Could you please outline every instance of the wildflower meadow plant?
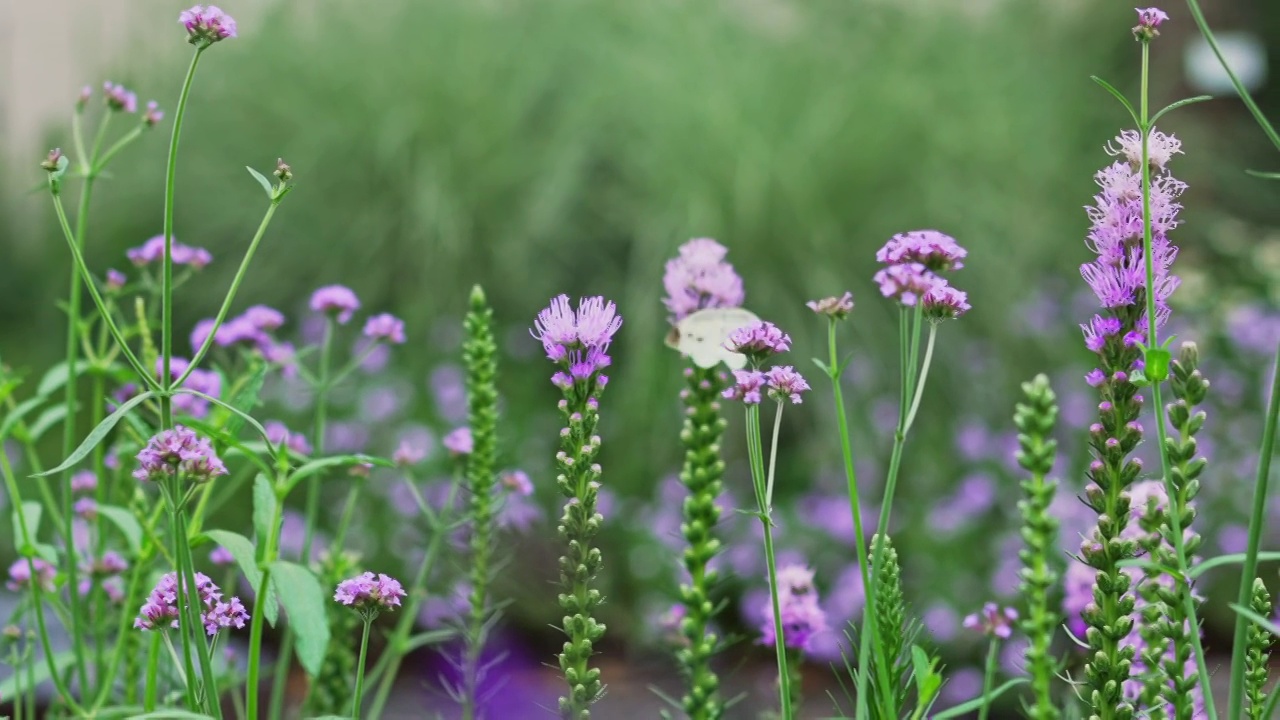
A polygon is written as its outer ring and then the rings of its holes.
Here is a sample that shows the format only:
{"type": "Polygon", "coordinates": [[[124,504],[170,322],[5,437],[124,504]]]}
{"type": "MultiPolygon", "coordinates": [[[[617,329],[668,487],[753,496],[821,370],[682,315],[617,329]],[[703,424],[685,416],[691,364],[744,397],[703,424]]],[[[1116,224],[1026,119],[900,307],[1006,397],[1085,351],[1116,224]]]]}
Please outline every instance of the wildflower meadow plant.
{"type": "MultiPolygon", "coordinates": [[[[534,715],[540,700],[513,711],[500,689],[518,680],[499,642],[511,556],[504,538],[538,522],[539,470],[515,470],[502,443],[553,438],[532,423],[513,432],[499,389],[500,325],[483,289],[473,288],[461,326],[461,364],[439,368],[430,381],[445,428],[403,422],[405,388],[387,368],[392,357],[438,336],[364,303],[355,289],[327,280],[290,312],[237,298],[277,210],[294,189],[294,168],[280,158],[271,172],[248,171],[265,195],[265,210],[215,314],[187,328],[176,327],[178,291],[216,260],[198,226],[174,234],[180,135],[204,54],[240,34],[235,19],[219,7],[197,5],[177,17],[194,52],[172,113],[112,80],[75,96],[67,153],[55,147],[40,163],[70,258],[65,358],[34,383],[0,363],[0,463],[17,550],[4,586],[19,602],[0,638],[0,659],[14,668],[0,692],[18,717],[100,718],[382,718],[409,653],[431,645],[452,670],[414,717],[453,712],[468,720],[534,715]],[[88,265],[93,191],[115,161],[171,116],[160,233],[125,252],[121,270],[88,265]],[[375,575],[379,511],[398,518],[386,543],[407,567],[375,575]],[[58,462],[45,462],[53,430],[60,430],[58,462]],[[279,639],[274,660],[263,650],[270,632],[279,639]],[[356,391],[371,377],[378,392],[356,391]]],[[[830,382],[845,485],[808,487],[779,464],[783,415],[814,414],[803,354],[811,343],[744,308],[746,283],[715,239],[690,239],[665,266],[662,300],[670,325],[667,343],[682,355],[679,474],[657,485],[662,506],[644,516],[671,530],[656,564],[639,552],[609,568],[649,570],[646,582],[671,589],[649,634],[671,641],[683,688],[663,715],[718,720],[730,712],[734,666],[716,658],[734,639],[721,612],[738,588],[759,660],[769,648],[778,704],[761,715],[799,718],[806,673],[832,659],[854,720],[990,717],[1011,696],[1037,720],[1163,718],[1271,718],[1280,697],[1268,684],[1276,608],[1265,574],[1269,477],[1280,401],[1280,352],[1277,348],[1249,520],[1209,558],[1205,515],[1219,484],[1209,459],[1215,431],[1240,434],[1221,397],[1233,397],[1231,377],[1195,342],[1174,344],[1181,198],[1193,189],[1172,174],[1184,145],[1155,124],[1196,97],[1149,112],[1150,46],[1174,18],[1155,7],[1138,9],[1132,33],[1142,53],[1139,103],[1097,79],[1125,108],[1133,124],[1102,147],[1113,160],[1096,174],[1081,275],[1090,300],[1080,328],[1091,365],[1074,378],[1039,376],[1024,384],[1006,443],[981,426],[959,438],[971,460],[1006,451],[1005,470],[1020,478],[1019,529],[990,543],[1007,549],[985,597],[958,586],[955,607],[912,604],[911,568],[927,559],[895,523],[905,512],[893,506],[911,438],[925,390],[946,324],[973,311],[967,293],[952,283],[970,260],[967,248],[938,229],[908,231],[890,237],[862,274],[898,312],[899,383],[871,404],[869,433],[855,434],[844,395],[863,391],[840,348],[839,330],[859,321],[852,290],[805,303],[826,325],[826,352],[813,362],[830,382]],[[1215,696],[1202,621],[1205,571],[1240,567],[1227,696],[1215,696]],[[725,403],[741,403],[752,503],[727,470],[725,403]],[[859,481],[854,439],[886,444],[877,508],[859,481]],[[959,648],[987,646],[982,672],[946,669],[937,646],[957,636],[959,648]],[[1078,474],[1067,461],[1074,447],[1089,454],[1078,474]]],[[[558,296],[536,314],[531,333],[551,364],[562,424],[551,465],[560,497],[557,617],[545,618],[566,636],[556,659],[564,684],[556,712],[572,720],[621,711],[604,707],[604,537],[632,506],[603,485],[601,411],[623,315],[605,296],[558,296]]],[[[971,522],[1009,497],[991,477],[962,468],[946,501],[971,522]]],[[[1280,136],[1238,88],[1278,150],[1280,136]]],[[[1191,14],[1216,49],[1195,0],[1191,14]]]]}

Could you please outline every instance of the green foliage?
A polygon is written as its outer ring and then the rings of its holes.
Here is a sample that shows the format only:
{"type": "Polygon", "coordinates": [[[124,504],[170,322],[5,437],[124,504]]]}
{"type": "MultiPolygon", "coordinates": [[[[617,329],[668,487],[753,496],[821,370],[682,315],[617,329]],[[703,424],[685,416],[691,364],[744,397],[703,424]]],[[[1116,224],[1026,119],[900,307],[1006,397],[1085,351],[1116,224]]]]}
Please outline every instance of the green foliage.
{"type": "Polygon", "coordinates": [[[330,635],[326,612],[328,596],[310,570],[297,564],[276,560],[269,565],[271,582],[280,602],[288,613],[290,622],[295,632],[297,657],[303,668],[313,677],[319,673],[325,657],[330,635]]]}
{"type": "MultiPolygon", "coordinates": [[[[329,602],[325,605],[328,625],[332,633],[324,661],[310,689],[307,699],[307,713],[319,715],[333,714],[350,709],[353,679],[356,673],[357,649],[353,641],[362,622],[359,614],[336,602],[329,602]]],[[[352,553],[326,553],[321,556],[317,572],[323,587],[334,587],[340,582],[361,572],[360,557],[352,553]]]]}

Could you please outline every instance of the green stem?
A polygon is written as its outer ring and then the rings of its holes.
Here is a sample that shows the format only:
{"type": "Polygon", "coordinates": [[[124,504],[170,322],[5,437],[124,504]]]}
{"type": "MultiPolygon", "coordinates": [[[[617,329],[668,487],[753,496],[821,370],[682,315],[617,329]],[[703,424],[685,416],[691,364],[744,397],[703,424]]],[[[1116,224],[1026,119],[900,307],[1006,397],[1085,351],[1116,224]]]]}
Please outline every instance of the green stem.
{"type": "MultiPolygon", "coordinates": [[[[749,405],[746,412],[748,431],[750,461],[754,484],[759,505],[760,518],[764,532],[764,544],[775,633],[775,648],[778,671],[780,708],[783,720],[792,720],[793,716],[791,701],[791,681],[785,645],[785,633],[781,617],[773,536],[771,508],[768,503],[759,418],[759,405],[749,405]]],[[[775,444],[777,433],[775,424],[775,444]]]]}
{"type": "Polygon", "coordinates": [[[931,323],[922,367],[909,412],[904,424],[904,434],[910,430],[916,416],[923,394],[923,386],[928,374],[934,351],[937,325],[931,323]]]}
{"type": "MultiPolygon", "coordinates": [[[[1151,384],[1163,483],[1171,504],[1170,511],[1167,515],[1170,533],[1169,542],[1173,545],[1177,562],[1177,593],[1183,607],[1194,654],[1208,720],[1218,720],[1212,693],[1211,679],[1202,645],[1200,627],[1190,586],[1189,568],[1182,528],[1181,508],[1171,506],[1181,496],[1172,478],[1167,440],[1167,417],[1161,394],[1161,378],[1153,378],[1151,384]]],[[[1142,135],[1141,158],[1143,218],[1143,251],[1145,267],[1148,347],[1153,350],[1159,348],[1157,330],[1153,256],[1153,232],[1151,212],[1151,174],[1149,152],[1150,127],[1149,122],[1149,41],[1142,41],[1142,50],[1140,130],[1142,135]]]]}
{"type": "Polygon", "coordinates": [[[186,574],[183,567],[184,557],[180,547],[185,541],[180,505],[180,479],[176,475],[169,489],[170,517],[176,578],[176,606],[178,610],[178,632],[180,636],[182,651],[180,660],[186,687],[186,701],[189,710],[195,711],[199,709],[197,698],[195,669],[191,649],[191,617],[188,607],[193,604],[190,596],[195,590],[194,585],[187,585],[186,574]]]}
{"type": "Polygon", "coordinates": [[[1223,54],[1196,0],[1187,0],[1188,7],[1201,33],[1224,69],[1237,93],[1263,131],[1276,148],[1280,151],[1280,134],[1268,120],[1230,66],[1223,54]]]}
{"type": "Polygon", "coordinates": [[[180,387],[204,358],[213,344],[216,333],[228,314],[231,305],[246,274],[253,257],[279,204],[273,201],[269,206],[252,240],[232,281],[231,285],[215,318],[213,326],[186,369],[173,384],[174,387],[180,387]]]}
{"type": "MultiPolygon", "coordinates": [[[[864,589],[872,587],[869,571],[868,554],[863,525],[856,474],[847,416],[840,379],[841,374],[838,358],[836,335],[836,319],[828,321],[828,373],[832,382],[833,392],[850,504],[850,508],[855,534],[855,548],[864,589]]],[[[857,663],[859,670],[857,680],[857,691],[858,717],[864,717],[867,711],[866,690],[868,659],[863,653],[873,646],[879,653],[879,645],[872,642],[868,632],[874,628],[875,623],[867,623],[864,629],[865,640],[861,645],[857,663]]],[[[875,592],[866,592],[866,614],[871,617],[875,616],[874,600],[875,592]]]]}
{"type": "MultiPolygon", "coordinates": [[[[1273,376],[1255,480],[1254,497],[1250,520],[1248,542],[1241,572],[1241,589],[1237,601],[1240,607],[1250,607],[1253,580],[1257,575],[1258,556],[1260,541],[1265,529],[1268,495],[1269,476],[1273,454],[1277,423],[1277,418],[1280,414],[1280,348],[1278,348],[1273,367],[1273,376]]],[[[1228,718],[1242,718],[1247,635],[1250,623],[1243,615],[1237,613],[1232,650],[1228,718]]]]}
{"type": "Polygon", "coordinates": [[[784,405],[784,401],[779,399],[776,404],[776,410],[772,435],[765,491],[765,506],[771,514],[772,508],[772,501],[776,468],[777,450],[784,405]]]}
{"type": "Polygon", "coordinates": [[[997,667],[999,639],[993,637],[990,643],[985,665],[982,696],[982,701],[979,710],[978,720],[987,720],[990,707],[990,696],[997,667]]]}
{"type": "Polygon", "coordinates": [[[371,626],[371,617],[364,618],[362,635],[352,706],[351,716],[353,720],[359,720],[364,680],[364,669],[371,626]]]}
{"type": "Polygon", "coordinates": [[[266,603],[269,594],[270,568],[269,564],[262,569],[261,582],[255,599],[248,653],[248,662],[245,704],[248,720],[257,720],[259,711],[259,682],[261,649],[266,603]]]}
{"type": "Polygon", "coordinates": [[[103,169],[120,152],[139,137],[141,136],[144,126],[140,124],[118,140],[103,154],[101,159],[96,166],[97,171],[103,169]]]}
{"type": "Polygon", "coordinates": [[[333,552],[340,552],[344,549],[345,538],[351,524],[360,494],[366,484],[361,478],[353,478],[346,498],[338,527],[332,544],[333,552]]]}
{"type": "MultiPolygon", "coordinates": [[[[208,707],[208,712],[218,719],[222,717],[221,705],[213,665],[211,649],[205,638],[204,628],[201,616],[200,598],[197,593],[192,599],[189,610],[191,622],[191,631],[197,650],[204,690],[204,699],[208,707]]],[[[183,557],[181,565],[184,571],[186,580],[194,591],[196,587],[193,562],[190,550],[190,540],[185,515],[180,510],[181,530],[180,551],[183,557]]]]}
{"type": "Polygon", "coordinates": [[[160,630],[151,634],[147,658],[147,668],[144,695],[144,711],[149,712],[155,711],[157,705],[158,691],[159,655],[160,651],[161,635],[167,630],[160,630]]]}

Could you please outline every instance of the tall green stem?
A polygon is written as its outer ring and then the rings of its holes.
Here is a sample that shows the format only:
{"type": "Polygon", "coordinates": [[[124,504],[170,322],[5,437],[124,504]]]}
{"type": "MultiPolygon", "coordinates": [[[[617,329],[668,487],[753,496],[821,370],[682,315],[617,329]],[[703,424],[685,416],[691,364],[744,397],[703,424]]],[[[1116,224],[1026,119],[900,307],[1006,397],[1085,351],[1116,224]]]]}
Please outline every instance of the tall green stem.
{"type": "MultiPolygon", "coordinates": [[[[1191,640],[1208,720],[1218,720],[1212,693],[1211,679],[1202,645],[1200,627],[1197,617],[1195,601],[1191,593],[1189,569],[1182,528],[1181,508],[1173,505],[1181,496],[1170,472],[1166,410],[1163,403],[1161,387],[1162,378],[1153,378],[1151,382],[1162,476],[1171,507],[1167,515],[1170,533],[1169,543],[1173,546],[1179,575],[1177,592],[1189,627],[1187,632],[1191,640]]],[[[1147,346],[1152,350],[1159,348],[1158,342],[1153,259],[1152,255],[1153,231],[1151,212],[1151,174],[1149,152],[1149,142],[1151,131],[1149,119],[1149,42],[1143,40],[1142,47],[1140,130],[1142,137],[1142,158],[1143,250],[1146,282],[1147,330],[1147,346]]]]}
{"type": "Polygon", "coordinates": [[[364,617],[362,636],[353,697],[351,716],[353,720],[360,720],[361,714],[361,704],[364,680],[364,671],[367,655],[367,650],[372,618],[364,617]]]}
{"type": "Polygon", "coordinates": [[[1187,0],[1188,7],[1200,31],[1222,66],[1239,96],[1265,134],[1275,147],[1280,151],[1280,134],[1266,117],[1231,67],[1224,56],[1196,0],[1187,0]]]}
{"type": "MultiPolygon", "coordinates": [[[[780,708],[783,720],[790,720],[794,717],[791,702],[791,675],[788,669],[788,660],[785,645],[785,634],[781,616],[773,535],[772,509],[769,503],[767,492],[768,480],[765,475],[759,416],[759,404],[747,405],[746,416],[749,457],[764,535],[764,545],[775,634],[775,647],[778,671],[780,708]]],[[[775,424],[775,444],[776,448],[777,423],[775,424]]],[[[780,403],[778,409],[780,414],[782,407],[780,403]]]]}
{"type": "Polygon", "coordinates": [[[255,599],[248,655],[245,704],[248,720],[257,720],[259,713],[259,686],[262,636],[266,619],[266,605],[271,594],[270,587],[270,567],[276,556],[285,498],[278,498],[274,505],[275,509],[266,540],[267,544],[263,554],[262,573],[255,599]]]}
{"type": "Polygon", "coordinates": [[[985,664],[982,696],[982,700],[979,710],[978,720],[987,720],[990,707],[990,697],[997,667],[999,639],[994,637],[991,640],[985,664]]]}

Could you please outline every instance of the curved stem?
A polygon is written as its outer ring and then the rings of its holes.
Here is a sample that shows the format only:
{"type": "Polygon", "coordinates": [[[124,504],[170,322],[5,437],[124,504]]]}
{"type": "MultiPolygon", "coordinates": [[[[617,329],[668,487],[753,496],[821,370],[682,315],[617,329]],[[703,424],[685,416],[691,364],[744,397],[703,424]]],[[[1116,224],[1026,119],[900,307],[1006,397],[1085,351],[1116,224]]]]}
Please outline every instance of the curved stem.
{"type": "Polygon", "coordinates": [[[1230,66],[1223,54],[1196,0],[1187,0],[1188,7],[1197,26],[1228,76],[1239,96],[1263,131],[1276,148],[1280,151],[1280,135],[1263,113],[1230,66]]]}
{"type": "MultiPolygon", "coordinates": [[[[1210,676],[1200,635],[1201,631],[1190,586],[1189,569],[1181,518],[1184,503],[1172,477],[1167,439],[1167,417],[1161,393],[1162,378],[1152,378],[1151,385],[1156,421],[1157,438],[1163,482],[1170,502],[1170,510],[1167,514],[1170,533],[1169,542],[1174,548],[1178,571],[1177,592],[1188,624],[1187,633],[1190,637],[1206,713],[1210,720],[1217,720],[1210,676]]],[[[1150,128],[1149,123],[1149,42],[1143,41],[1142,48],[1140,131],[1142,135],[1141,159],[1143,222],[1143,253],[1145,266],[1148,348],[1152,350],[1159,348],[1158,340],[1154,277],[1153,244],[1153,230],[1151,212],[1151,173],[1149,151],[1150,128]]]]}
{"type": "Polygon", "coordinates": [[[107,165],[120,152],[139,137],[140,137],[143,131],[143,125],[139,124],[135,128],[115,142],[102,156],[96,167],[99,171],[107,165]]]}
{"type": "Polygon", "coordinates": [[[910,409],[904,424],[904,433],[908,432],[913,424],[923,395],[923,388],[929,372],[935,344],[937,325],[931,322],[925,353],[910,409]]]}
{"type": "Polygon", "coordinates": [[[257,720],[259,712],[259,688],[260,662],[263,627],[266,621],[265,616],[266,601],[269,595],[270,565],[268,564],[262,569],[261,582],[255,598],[253,618],[249,643],[245,706],[248,720],[257,720]]]}
{"type": "Polygon", "coordinates": [[[784,405],[784,401],[780,398],[776,403],[776,410],[771,442],[765,494],[766,509],[771,513],[777,454],[777,450],[784,405]]]}

